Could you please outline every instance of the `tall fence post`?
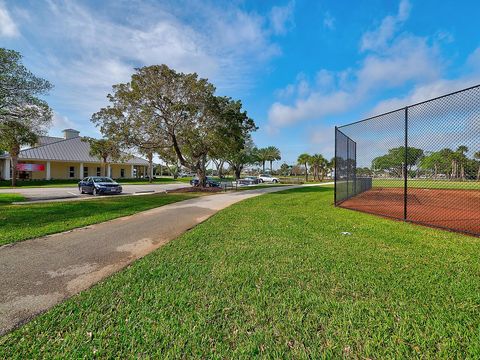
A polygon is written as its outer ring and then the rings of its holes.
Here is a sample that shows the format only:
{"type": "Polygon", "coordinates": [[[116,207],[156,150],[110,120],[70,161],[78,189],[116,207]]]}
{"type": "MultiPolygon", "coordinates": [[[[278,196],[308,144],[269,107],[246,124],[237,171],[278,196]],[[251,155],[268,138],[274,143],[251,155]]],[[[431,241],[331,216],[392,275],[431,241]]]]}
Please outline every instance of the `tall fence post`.
{"type": "Polygon", "coordinates": [[[337,155],[337,135],[338,129],[336,125],[335,127],[335,141],[334,160],[334,204],[336,207],[337,203],[337,168],[338,164],[337,155]]]}
{"type": "Polygon", "coordinates": [[[408,198],[407,194],[408,188],[408,172],[407,174],[408,168],[408,115],[408,105],[405,109],[405,153],[403,169],[404,177],[404,217],[404,222],[405,220],[406,222],[408,213],[407,214],[408,208],[408,198]]]}
{"type": "Polygon", "coordinates": [[[346,144],[346,196],[347,200],[349,197],[349,174],[350,176],[349,169],[349,142],[347,137],[346,144]]]}
{"type": "Polygon", "coordinates": [[[357,184],[357,166],[356,162],[357,158],[356,152],[357,144],[352,140],[354,146],[353,165],[353,191],[354,195],[358,195],[357,184]]]}

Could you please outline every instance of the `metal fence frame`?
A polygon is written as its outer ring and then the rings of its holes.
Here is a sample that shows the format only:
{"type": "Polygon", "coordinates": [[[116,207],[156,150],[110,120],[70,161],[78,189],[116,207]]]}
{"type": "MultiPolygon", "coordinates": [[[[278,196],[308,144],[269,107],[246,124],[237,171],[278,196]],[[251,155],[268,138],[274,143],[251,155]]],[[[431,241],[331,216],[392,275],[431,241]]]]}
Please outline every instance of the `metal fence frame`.
{"type": "MultiPolygon", "coordinates": [[[[355,151],[354,164],[356,165],[357,161],[356,156],[356,142],[347,135],[343,133],[341,129],[350,126],[377,119],[386,115],[392,114],[404,110],[404,139],[403,144],[405,151],[405,157],[402,165],[403,169],[403,218],[393,217],[393,218],[409,222],[418,223],[414,220],[408,218],[408,198],[409,188],[408,184],[409,138],[409,110],[420,105],[429,103],[474,89],[480,89],[480,84],[427,100],[404,107],[367,118],[354,122],[340,126],[335,126],[335,158],[334,187],[334,202],[335,206],[339,206],[345,201],[362,193],[372,187],[371,178],[369,186],[367,182],[366,188],[362,186],[357,188],[356,183],[358,179],[356,173],[356,166],[355,166],[352,179],[354,181],[353,192],[349,194],[349,187],[348,185],[350,173],[347,165],[347,196],[338,200],[339,183],[341,183],[342,178],[338,175],[342,173],[339,164],[339,160],[338,148],[339,136],[344,136],[355,144],[355,151]]],[[[469,234],[469,235],[480,236],[480,233],[474,233],[467,231],[460,231],[447,227],[422,223],[421,224],[469,234]]],[[[372,213],[374,214],[390,217],[387,215],[372,213]]],[[[347,149],[347,159],[349,155],[347,149]]],[[[479,144],[480,142],[480,133],[479,135],[479,144]]],[[[367,212],[363,210],[358,211],[367,212]]]]}

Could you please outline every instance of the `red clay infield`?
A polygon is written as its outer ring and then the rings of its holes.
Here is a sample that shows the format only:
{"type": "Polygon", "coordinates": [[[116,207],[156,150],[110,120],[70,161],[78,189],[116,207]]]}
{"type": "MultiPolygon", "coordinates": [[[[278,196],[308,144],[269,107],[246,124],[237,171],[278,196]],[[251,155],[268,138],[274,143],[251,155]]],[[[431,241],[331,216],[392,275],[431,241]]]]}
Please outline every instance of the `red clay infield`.
{"type": "MultiPolygon", "coordinates": [[[[449,190],[409,188],[407,199],[407,220],[425,225],[439,227],[480,236],[480,190],[449,190]]],[[[403,188],[374,188],[358,195],[341,203],[341,207],[362,211],[379,215],[403,219],[403,188]]]]}

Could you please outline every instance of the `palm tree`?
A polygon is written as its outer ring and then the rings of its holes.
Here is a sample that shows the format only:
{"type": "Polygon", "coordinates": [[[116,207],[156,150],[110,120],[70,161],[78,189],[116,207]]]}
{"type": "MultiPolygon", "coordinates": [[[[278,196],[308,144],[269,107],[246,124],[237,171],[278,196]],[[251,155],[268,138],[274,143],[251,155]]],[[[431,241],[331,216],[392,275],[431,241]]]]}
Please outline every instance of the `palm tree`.
{"type": "Polygon", "coordinates": [[[320,163],[319,169],[321,178],[318,180],[323,181],[326,175],[330,170],[330,163],[327,159],[322,156],[323,159],[322,160],[320,163]]]}
{"type": "Polygon", "coordinates": [[[305,181],[308,182],[308,164],[310,163],[311,159],[310,155],[306,153],[300,154],[297,160],[298,164],[303,165],[304,165],[305,169],[305,181]]]}
{"type": "Polygon", "coordinates": [[[272,165],[273,161],[276,161],[281,160],[281,155],[280,151],[277,147],[271,146],[270,146],[266,148],[268,155],[268,160],[270,163],[270,173],[274,172],[273,171],[272,165]]]}
{"type": "Polygon", "coordinates": [[[321,178],[322,182],[325,175],[325,173],[327,169],[328,161],[320,154],[315,154],[310,157],[310,162],[313,168],[314,175],[314,179],[320,180],[320,176],[321,178]]]}
{"type": "Polygon", "coordinates": [[[255,152],[255,155],[258,160],[258,162],[262,164],[263,173],[265,173],[265,163],[270,160],[270,156],[268,148],[262,148],[258,149],[255,149],[254,154],[255,152]]]}

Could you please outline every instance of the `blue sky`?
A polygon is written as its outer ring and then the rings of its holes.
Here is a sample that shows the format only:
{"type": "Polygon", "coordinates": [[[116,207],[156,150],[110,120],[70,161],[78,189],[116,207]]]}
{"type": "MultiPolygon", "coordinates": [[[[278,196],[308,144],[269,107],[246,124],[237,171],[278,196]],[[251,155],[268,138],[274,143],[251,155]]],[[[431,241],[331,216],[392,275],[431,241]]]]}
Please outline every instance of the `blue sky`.
{"type": "Polygon", "coordinates": [[[480,30],[477,25],[480,1],[387,0],[351,1],[196,1],[44,1],[0,1],[0,46],[20,51],[24,56],[24,63],[37,74],[51,81],[56,87],[47,98],[55,113],[51,134],[58,135],[63,128],[72,127],[80,130],[83,135],[100,136],[89,120],[91,114],[106,104],[106,95],[113,84],[127,81],[134,67],[164,63],[182,72],[195,71],[215,83],[218,94],[231,96],[242,100],[245,108],[260,128],[253,137],[258,146],[276,145],[281,149],[284,160],[292,164],[301,152],[320,152],[330,158],[333,154],[333,125],[354,121],[373,114],[394,109],[468,86],[480,83],[480,30]]]}

